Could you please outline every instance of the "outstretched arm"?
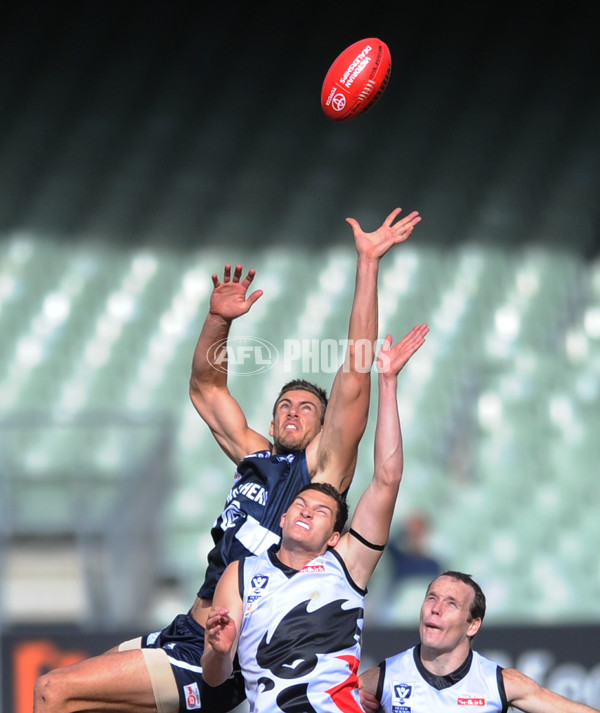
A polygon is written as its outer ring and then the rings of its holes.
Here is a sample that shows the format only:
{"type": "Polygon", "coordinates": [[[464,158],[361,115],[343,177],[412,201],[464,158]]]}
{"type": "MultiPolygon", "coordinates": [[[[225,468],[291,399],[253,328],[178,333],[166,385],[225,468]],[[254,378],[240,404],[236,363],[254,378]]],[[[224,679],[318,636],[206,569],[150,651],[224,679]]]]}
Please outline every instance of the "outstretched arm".
{"type": "MultiPolygon", "coordinates": [[[[427,325],[417,325],[402,340],[392,347],[392,338],[388,335],[378,357],[378,381],[379,391],[374,453],[374,473],[371,482],[359,500],[352,519],[351,528],[369,543],[382,547],[387,543],[397,495],[403,472],[403,455],[402,438],[397,399],[397,382],[399,372],[424,342],[428,329],[427,325]]],[[[350,574],[358,586],[365,588],[382,552],[365,545],[356,537],[347,532],[336,547],[345,561],[350,574]]]]}
{"type": "Polygon", "coordinates": [[[357,264],[354,296],[348,331],[348,345],[343,366],[338,370],[333,384],[321,434],[310,445],[307,451],[309,469],[314,480],[329,482],[341,491],[345,491],[351,484],[357,460],[358,447],[367,423],[370,394],[370,374],[375,355],[375,343],[378,336],[378,305],[377,288],[379,265],[381,259],[393,245],[408,239],[421,218],[417,212],[413,212],[400,220],[396,220],[402,209],[396,208],[375,232],[364,232],[358,222],[352,218],[346,219],[353,231],[357,256],[357,264]]]}
{"type": "Polygon", "coordinates": [[[194,352],[190,382],[190,397],[195,408],[207,424],[220,447],[236,464],[250,452],[268,447],[268,440],[250,428],[239,404],[231,394],[227,385],[227,371],[228,367],[226,345],[232,321],[247,312],[263,293],[259,289],[246,296],[254,277],[256,271],[250,270],[242,280],[242,265],[236,265],[232,278],[230,265],[226,265],[222,283],[214,273],[212,279],[214,287],[211,297],[209,310],[194,352]]]}
{"type": "Polygon", "coordinates": [[[233,668],[233,662],[237,648],[242,618],[242,602],[238,589],[238,574],[239,562],[236,561],[227,566],[218,583],[210,612],[206,622],[205,633],[205,649],[201,660],[203,680],[210,686],[216,686],[222,683],[231,675],[233,668]]]}
{"type": "Polygon", "coordinates": [[[597,709],[582,703],[575,702],[541,686],[531,678],[514,669],[503,669],[502,674],[506,693],[509,705],[513,706],[527,713],[598,713],[597,709]]]}

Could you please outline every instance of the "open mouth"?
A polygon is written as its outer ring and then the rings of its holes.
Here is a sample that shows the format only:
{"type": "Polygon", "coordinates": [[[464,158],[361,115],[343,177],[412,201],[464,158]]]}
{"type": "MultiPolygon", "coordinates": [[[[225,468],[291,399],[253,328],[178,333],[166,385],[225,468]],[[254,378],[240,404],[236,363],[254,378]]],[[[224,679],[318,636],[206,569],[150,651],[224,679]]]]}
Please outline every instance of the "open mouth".
{"type": "Polygon", "coordinates": [[[425,623],[425,627],[426,629],[435,630],[441,630],[441,627],[437,625],[430,623],[425,623]]]}
{"type": "Polygon", "coordinates": [[[310,528],[308,524],[306,522],[302,521],[296,521],[296,525],[297,525],[307,530],[311,529],[310,528]]]}

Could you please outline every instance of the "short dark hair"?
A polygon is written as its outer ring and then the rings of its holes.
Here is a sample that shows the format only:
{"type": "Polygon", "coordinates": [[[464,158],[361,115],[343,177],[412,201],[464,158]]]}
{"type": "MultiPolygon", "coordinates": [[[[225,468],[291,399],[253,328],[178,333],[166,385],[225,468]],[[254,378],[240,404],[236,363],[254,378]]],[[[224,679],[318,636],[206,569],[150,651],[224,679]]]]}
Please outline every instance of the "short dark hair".
{"type": "Polygon", "coordinates": [[[328,403],[328,398],[326,390],[315,384],[304,379],[295,379],[286,383],[281,389],[277,397],[273,407],[273,416],[275,416],[275,411],[278,404],[284,394],[289,391],[296,390],[303,390],[311,393],[318,398],[322,406],[321,419],[321,423],[323,423],[325,413],[328,403]]]}
{"type": "Polygon", "coordinates": [[[334,499],[337,505],[337,509],[334,527],[335,532],[342,532],[346,524],[348,518],[349,512],[348,504],[344,495],[339,492],[335,487],[328,483],[324,482],[311,482],[301,488],[296,497],[300,496],[304,491],[313,490],[323,493],[334,499]]]}
{"type": "Polygon", "coordinates": [[[443,572],[437,577],[431,581],[427,589],[428,592],[434,582],[441,577],[449,577],[462,582],[471,587],[474,593],[474,597],[470,607],[470,616],[472,620],[479,619],[483,622],[486,611],[486,598],[480,586],[472,579],[471,575],[457,571],[449,570],[443,572]]]}

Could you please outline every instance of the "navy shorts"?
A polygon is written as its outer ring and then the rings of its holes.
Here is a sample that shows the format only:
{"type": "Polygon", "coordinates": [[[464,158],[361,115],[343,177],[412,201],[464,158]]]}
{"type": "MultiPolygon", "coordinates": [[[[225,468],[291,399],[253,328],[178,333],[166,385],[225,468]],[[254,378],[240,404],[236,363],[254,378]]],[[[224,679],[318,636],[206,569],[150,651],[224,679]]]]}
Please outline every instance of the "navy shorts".
{"type": "Polygon", "coordinates": [[[232,676],[220,686],[210,687],[202,681],[201,659],[204,649],[204,629],[189,613],[179,615],[163,630],[142,637],[141,648],[161,648],[166,652],[175,678],[179,695],[179,713],[187,713],[191,710],[200,710],[206,713],[226,713],[232,710],[246,698],[243,678],[236,659],[232,676]]]}

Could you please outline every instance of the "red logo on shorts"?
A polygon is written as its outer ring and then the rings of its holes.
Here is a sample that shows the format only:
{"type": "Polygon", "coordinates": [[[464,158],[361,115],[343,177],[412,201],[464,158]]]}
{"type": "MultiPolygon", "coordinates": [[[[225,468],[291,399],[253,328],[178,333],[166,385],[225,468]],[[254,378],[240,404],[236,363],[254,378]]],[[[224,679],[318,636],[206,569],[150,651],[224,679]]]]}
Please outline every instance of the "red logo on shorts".
{"type": "Polygon", "coordinates": [[[198,685],[197,683],[193,683],[184,686],[184,691],[186,703],[186,708],[189,710],[193,710],[200,709],[201,706],[200,701],[200,697],[198,685]]]}

